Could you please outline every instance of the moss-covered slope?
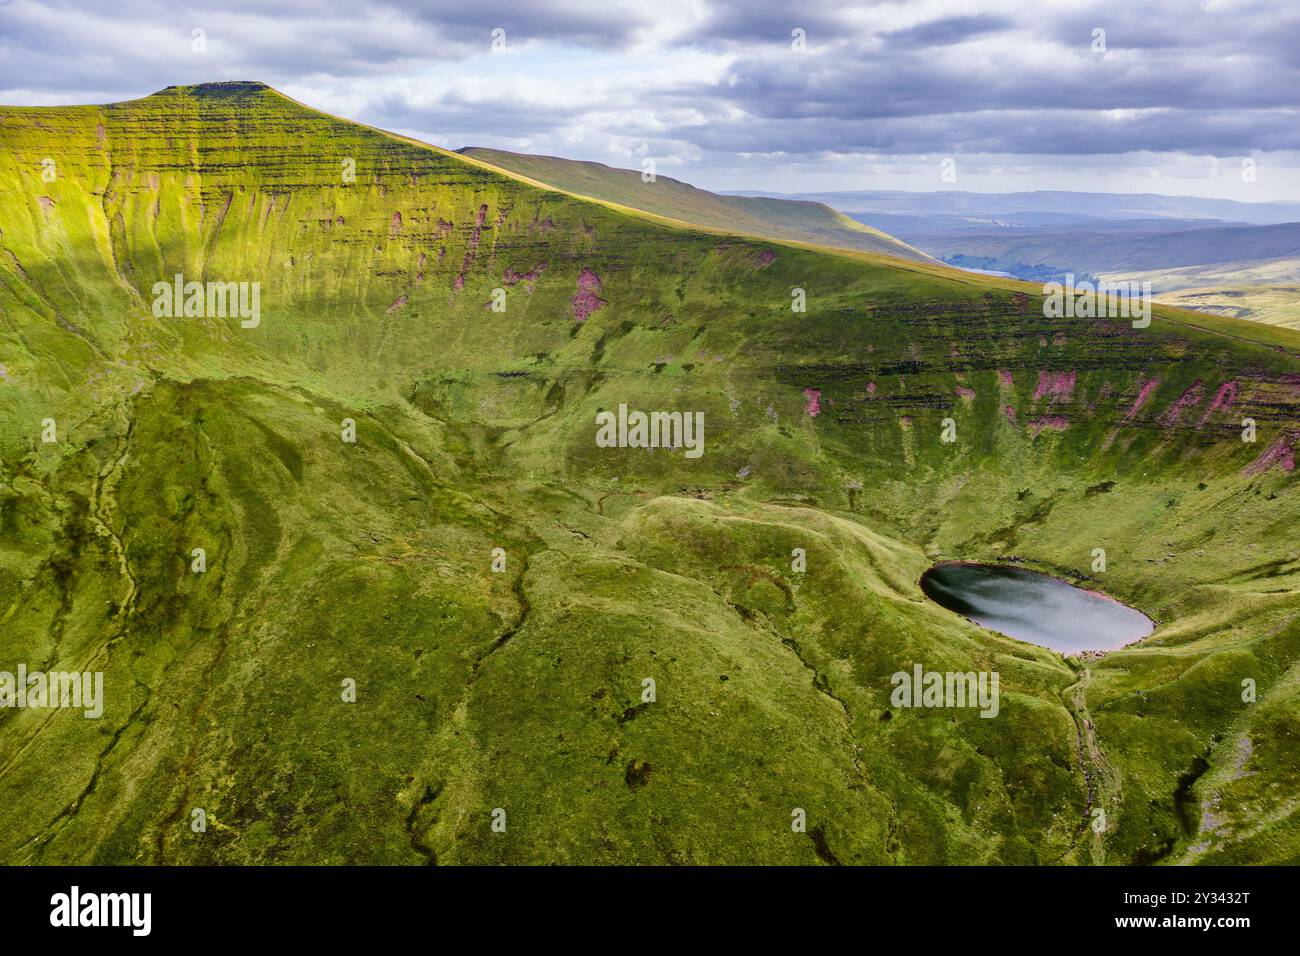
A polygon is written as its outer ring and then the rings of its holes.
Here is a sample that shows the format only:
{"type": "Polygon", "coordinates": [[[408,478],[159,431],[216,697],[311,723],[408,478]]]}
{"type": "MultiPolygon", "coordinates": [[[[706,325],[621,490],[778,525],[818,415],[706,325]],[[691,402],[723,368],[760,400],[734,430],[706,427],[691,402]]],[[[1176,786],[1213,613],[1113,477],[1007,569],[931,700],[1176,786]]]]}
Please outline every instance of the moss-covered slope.
{"type": "Polygon", "coordinates": [[[206,84],[103,107],[0,108],[0,670],[102,670],[107,701],[98,721],[67,710],[0,709],[0,860],[11,863],[522,862],[821,863],[1296,862],[1300,638],[1294,448],[1300,429],[1300,335],[1169,310],[1143,330],[1124,319],[1044,319],[1036,289],[930,266],[696,231],[543,188],[467,158],[324,115],[257,84],[206,84]],[[1085,664],[984,631],[926,601],[915,582],[934,558],[1016,559],[1100,587],[1151,614],[1161,626],[1143,643],[1085,664]],[[919,663],[932,670],[998,670],[1000,715],[892,707],[890,675],[919,663]],[[704,413],[704,453],[597,447],[596,413],[619,407],[704,413]],[[156,315],[154,285],[185,280],[260,283],[259,318],[156,315]]]}

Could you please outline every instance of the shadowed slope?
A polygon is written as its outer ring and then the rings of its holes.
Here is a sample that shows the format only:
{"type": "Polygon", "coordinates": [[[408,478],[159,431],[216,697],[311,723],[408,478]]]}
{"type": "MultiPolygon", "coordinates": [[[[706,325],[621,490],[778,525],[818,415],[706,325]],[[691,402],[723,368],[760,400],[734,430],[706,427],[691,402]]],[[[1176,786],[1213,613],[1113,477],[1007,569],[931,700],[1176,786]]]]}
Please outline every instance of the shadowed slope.
{"type": "Polygon", "coordinates": [[[1029,287],[861,253],[835,253],[675,226],[541,187],[456,155],[315,112],[258,84],[206,84],[103,107],[0,108],[0,613],[6,638],[0,669],[103,670],[107,701],[100,721],[65,711],[0,708],[0,859],[11,862],[1131,862],[1181,858],[1295,861],[1293,668],[1300,654],[1294,446],[1300,431],[1297,334],[1169,310],[1143,330],[1125,320],[1047,319],[1029,287]],[[1152,638],[1087,666],[985,631],[924,600],[917,578],[934,558],[1016,559],[1106,588],[1160,623],[1152,638]],[[917,663],[936,670],[999,670],[1000,715],[893,707],[890,676],[917,663]],[[596,447],[595,414],[622,405],[703,412],[706,452],[596,447]],[[261,283],[258,324],[231,317],[154,315],[155,285],[179,274],[196,281],[261,283]],[[1082,826],[1099,805],[1111,822],[1101,834],[1082,826]],[[1257,682],[1262,707],[1241,700],[1242,680],[1257,682]],[[1088,571],[1096,547],[1109,554],[1104,576],[1088,571]],[[206,810],[207,832],[190,829],[193,809],[206,810]],[[794,288],[806,291],[807,312],[791,312],[794,288]],[[1221,794],[1212,821],[1193,812],[1221,794]]]}

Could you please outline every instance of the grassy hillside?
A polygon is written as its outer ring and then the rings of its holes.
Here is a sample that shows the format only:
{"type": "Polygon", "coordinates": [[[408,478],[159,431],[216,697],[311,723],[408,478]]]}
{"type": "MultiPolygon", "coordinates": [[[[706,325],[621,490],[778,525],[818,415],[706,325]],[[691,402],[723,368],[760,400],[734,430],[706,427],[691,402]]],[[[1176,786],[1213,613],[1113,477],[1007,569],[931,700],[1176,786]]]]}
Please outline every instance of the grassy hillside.
{"type": "Polygon", "coordinates": [[[1114,283],[1150,282],[1157,300],[1173,306],[1300,329],[1300,255],[1300,223],[1171,228],[1169,223],[1151,222],[1134,223],[1060,224],[1047,228],[982,230],[944,225],[945,232],[930,232],[899,217],[887,217],[902,234],[922,248],[949,263],[1045,281],[1062,281],[1066,272],[1114,283]]]}
{"type": "Polygon", "coordinates": [[[1161,293],[1156,300],[1183,308],[1246,319],[1300,330],[1300,285],[1250,284],[1252,285],[1198,286],[1161,293]]]}
{"type": "Polygon", "coordinates": [[[1227,262],[1209,265],[1106,276],[1113,281],[1150,281],[1157,292],[1155,300],[1184,308],[1300,330],[1300,258],[1247,262],[1227,262]]]}
{"type": "Polygon", "coordinates": [[[99,721],[66,710],[0,709],[0,861],[8,863],[1080,863],[1300,861],[1294,782],[1300,747],[1300,611],[1295,446],[1300,437],[1300,333],[1170,310],[1141,331],[1123,320],[1045,319],[1034,288],[863,253],[836,253],[676,226],[542,187],[473,160],[318,113],[257,84],[205,84],[106,106],[0,110],[0,669],[102,670],[107,704],[99,721]],[[923,599],[917,578],[938,558],[1011,559],[1101,588],[1150,614],[1160,625],[1142,644],[1083,663],[985,631],[923,599]],[[595,414],[621,405],[704,413],[705,454],[596,446],[595,414]],[[919,663],[932,670],[998,670],[1001,713],[893,708],[890,676],[919,663]],[[174,278],[260,284],[260,319],[155,316],[153,285],[174,278]],[[1240,440],[1242,417],[1256,421],[1257,441],[1240,440]],[[1097,547],[1109,555],[1104,575],[1089,570],[1097,547]],[[805,291],[807,312],[791,312],[792,288],[805,291]]]}
{"type": "Polygon", "coordinates": [[[644,182],[640,171],[612,168],[603,164],[469,146],[459,153],[566,192],[652,213],[683,223],[731,233],[809,243],[927,261],[931,257],[885,233],[858,222],[821,203],[812,201],[719,195],[658,174],[652,182],[644,182]]]}
{"type": "Polygon", "coordinates": [[[925,248],[940,257],[961,254],[987,258],[1003,264],[1047,264],[1096,274],[1146,272],[1227,263],[1251,263],[1285,260],[1292,262],[1300,255],[1300,222],[1257,226],[1221,226],[1180,230],[1135,230],[1128,232],[1091,231],[1074,226],[1051,231],[1013,234],[969,231],[926,237],[925,248]]]}

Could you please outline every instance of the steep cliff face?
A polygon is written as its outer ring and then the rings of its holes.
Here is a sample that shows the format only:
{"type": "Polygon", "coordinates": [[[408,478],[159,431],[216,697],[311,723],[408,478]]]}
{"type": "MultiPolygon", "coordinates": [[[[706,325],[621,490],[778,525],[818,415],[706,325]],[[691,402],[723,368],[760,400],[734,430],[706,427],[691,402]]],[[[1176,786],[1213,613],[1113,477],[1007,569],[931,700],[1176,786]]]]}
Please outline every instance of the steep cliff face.
{"type": "Polygon", "coordinates": [[[1300,337],[1170,310],[1142,330],[1126,319],[1046,318],[1036,289],[927,266],[696,231],[548,190],[464,157],[324,115],[255,83],[183,87],[108,107],[0,108],[0,604],[6,642],[0,668],[103,671],[106,703],[98,721],[51,710],[0,708],[0,857],[10,862],[631,862],[979,862],[1290,859],[1300,844],[1281,787],[1295,767],[1300,599],[1296,599],[1294,451],[1300,428],[1300,337]],[[934,557],[1008,558],[1082,577],[1149,612],[1162,625],[1148,642],[1080,669],[1045,651],[985,632],[925,602],[916,581],[934,557]],[[890,710],[890,675],[913,666],[1001,671],[1000,715],[890,710]],[[703,414],[702,453],[598,444],[598,411],[703,414]],[[1081,826],[1100,805],[1111,821],[1101,834],[1081,826]],[[792,809],[807,811],[807,831],[791,832],[792,809]]]}

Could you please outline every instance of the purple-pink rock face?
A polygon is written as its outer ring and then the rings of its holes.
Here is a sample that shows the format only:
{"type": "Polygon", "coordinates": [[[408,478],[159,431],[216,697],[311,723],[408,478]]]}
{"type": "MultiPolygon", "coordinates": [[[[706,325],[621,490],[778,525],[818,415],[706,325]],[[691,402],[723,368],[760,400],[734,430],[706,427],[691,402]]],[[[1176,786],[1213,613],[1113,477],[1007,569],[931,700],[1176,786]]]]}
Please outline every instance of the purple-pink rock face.
{"type": "Polygon", "coordinates": [[[1029,427],[1031,437],[1035,437],[1044,430],[1063,431],[1067,428],[1069,423],[1066,418],[1059,416],[1047,416],[1030,420],[1029,427]]]}
{"type": "Polygon", "coordinates": [[[1133,404],[1125,416],[1125,420],[1132,419],[1141,408],[1143,407],[1160,383],[1158,379],[1151,379],[1142,383],[1137,396],[1133,404]]]}
{"type": "Polygon", "coordinates": [[[1233,380],[1220,386],[1215,395],[1209,407],[1200,420],[1200,424],[1206,424],[1216,411],[1229,409],[1235,400],[1238,392],[1238,384],[1233,380]]]}
{"type": "Polygon", "coordinates": [[[769,250],[765,250],[756,257],[756,264],[758,268],[762,268],[770,264],[776,257],[776,252],[769,250]]]}
{"type": "MultiPolygon", "coordinates": [[[[488,204],[481,204],[478,210],[476,218],[476,224],[471,233],[468,249],[463,259],[460,271],[454,279],[453,288],[456,292],[463,289],[467,277],[476,260],[477,251],[481,238],[482,230],[488,214],[488,204]]],[[[439,258],[441,259],[444,250],[440,250],[439,258]]]]}
{"type": "Polygon", "coordinates": [[[1200,403],[1205,393],[1205,386],[1198,380],[1188,387],[1183,393],[1167,410],[1160,420],[1162,425],[1166,428],[1171,428],[1178,425],[1184,412],[1200,403]]]}
{"type": "Polygon", "coordinates": [[[1283,436],[1270,445],[1258,458],[1243,470],[1243,474],[1250,476],[1255,476],[1263,473],[1275,465],[1288,472],[1295,471],[1295,447],[1300,437],[1300,432],[1293,432],[1283,436]]]}
{"type": "Polygon", "coordinates": [[[503,275],[503,283],[510,287],[522,281],[530,293],[533,289],[534,284],[540,275],[548,266],[548,261],[543,260],[526,272],[519,272],[513,269],[506,268],[503,275]]]}
{"type": "Polygon", "coordinates": [[[1045,370],[1040,370],[1038,385],[1032,399],[1036,401],[1046,397],[1053,400],[1067,400],[1071,398],[1076,383],[1077,375],[1076,371],[1064,371],[1053,374],[1045,370]]]}
{"type": "Polygon", "coordinates": [[[819,389],[809,387],[804,389],[803,393],[806,400],[806,413],[811,417],[817,417],[821,412],[820,399],[821,394],[819,389]]]}
{"type": "Polygon", "coordinates": [[[580,323],[584,322],[607,303],[599,295],[602,289],[602,284],[598,275],[592,270],[588,268],[582,268],[577,281],[578,290],[572,297],[570,303],[571,309],[574,319],[580,323]]]}

